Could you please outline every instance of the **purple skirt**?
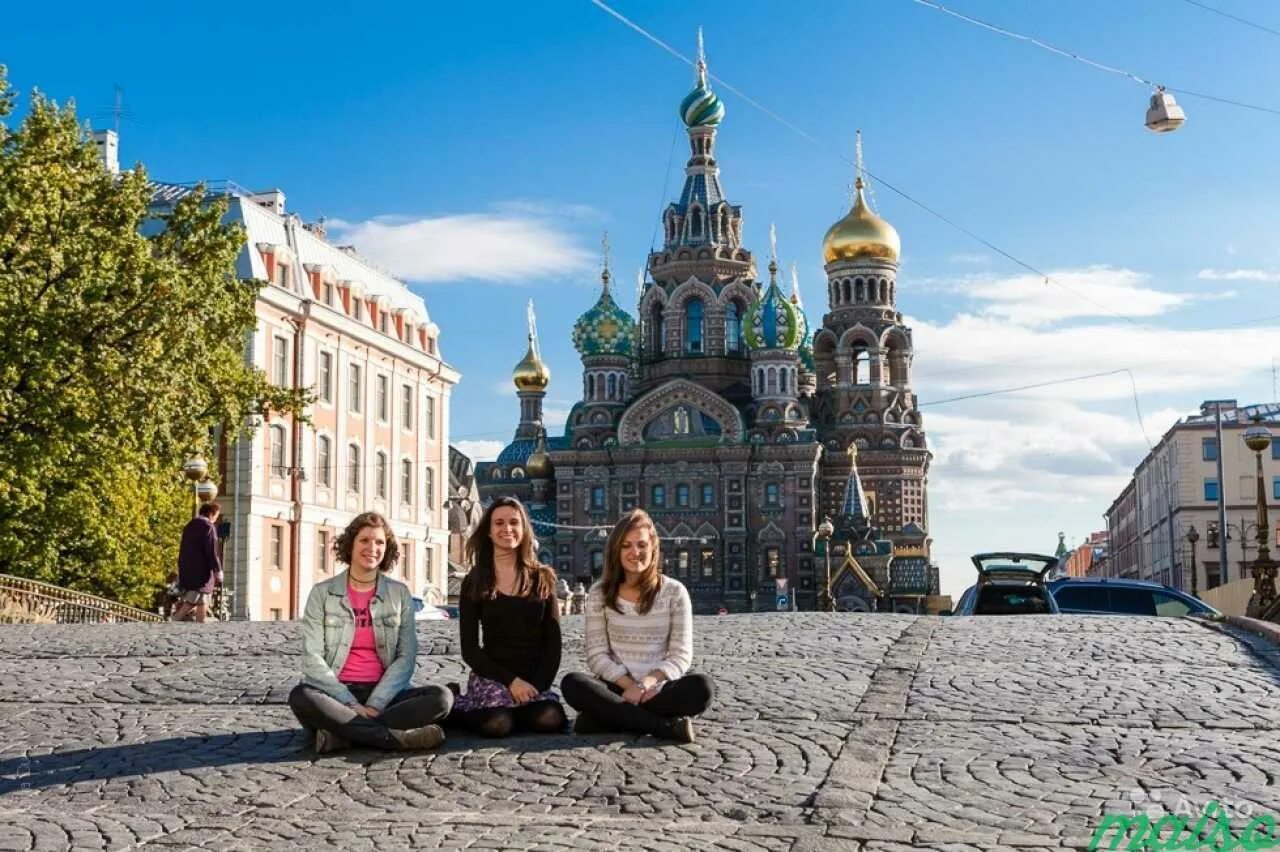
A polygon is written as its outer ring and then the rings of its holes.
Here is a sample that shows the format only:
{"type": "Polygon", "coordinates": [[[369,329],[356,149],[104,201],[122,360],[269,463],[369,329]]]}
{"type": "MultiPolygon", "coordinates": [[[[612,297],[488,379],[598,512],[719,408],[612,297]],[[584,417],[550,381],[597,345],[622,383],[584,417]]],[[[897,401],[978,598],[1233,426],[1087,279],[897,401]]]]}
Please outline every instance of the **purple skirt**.
{"type": "MultiPolygon", "coordinates": [[[[507,687],[496,681],[479,676],[474,672],[470,672],[465,692],[454,701],[454,709],[461,712],[484,709],[511,708],[519,706],[513,699],[507,687]]],[[[560,704],[561,699],[554,689],[549,689],[538,694],[533,701],[552,701],[560,704]]]]}

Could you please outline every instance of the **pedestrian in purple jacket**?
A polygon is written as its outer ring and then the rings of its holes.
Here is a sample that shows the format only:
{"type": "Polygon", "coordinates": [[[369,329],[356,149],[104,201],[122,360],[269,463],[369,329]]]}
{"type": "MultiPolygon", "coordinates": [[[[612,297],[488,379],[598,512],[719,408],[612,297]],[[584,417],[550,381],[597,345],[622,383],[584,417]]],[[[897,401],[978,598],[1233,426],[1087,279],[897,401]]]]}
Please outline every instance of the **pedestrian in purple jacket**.
{"type": "Polygon", "coordinates": [[[174,608],[173,621],[193,620],[201,623],[205,621],[211,596],[216,586],[221,584],[223,579],[222,566],[217,553],[217,534],[216,525],[220,516],[220,505],[213,501],[200,506],[196,517],[187,523],[182,534],[178,559],[178,582],[180,597],[174,608]]]}

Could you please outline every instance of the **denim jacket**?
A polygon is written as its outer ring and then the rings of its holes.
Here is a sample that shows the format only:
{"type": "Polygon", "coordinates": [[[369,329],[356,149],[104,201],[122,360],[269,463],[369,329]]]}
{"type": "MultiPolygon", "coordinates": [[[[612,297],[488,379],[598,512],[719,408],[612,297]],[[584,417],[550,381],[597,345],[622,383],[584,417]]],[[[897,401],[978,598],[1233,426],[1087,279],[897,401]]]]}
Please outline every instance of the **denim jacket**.
{"type": "MultiPolygon", "coordinates": [[[[354,639],[355,617],[347,596],[348,572],[344,571],[328,580],[316,583],[309,594],[304,613],[302,627],[303,656],[302,663],[303,682],[317,688],[345,704],[354,705],[359,702],[347,687],[337,679],[346,662],[354,639]]],[[[379,573],[375,592],[369,604],[377,652],[385,671],[366,704],[381,712],[397,694],[409,687],[415,664],[417,638],[413,601],[408,587],[379,573]]]]}

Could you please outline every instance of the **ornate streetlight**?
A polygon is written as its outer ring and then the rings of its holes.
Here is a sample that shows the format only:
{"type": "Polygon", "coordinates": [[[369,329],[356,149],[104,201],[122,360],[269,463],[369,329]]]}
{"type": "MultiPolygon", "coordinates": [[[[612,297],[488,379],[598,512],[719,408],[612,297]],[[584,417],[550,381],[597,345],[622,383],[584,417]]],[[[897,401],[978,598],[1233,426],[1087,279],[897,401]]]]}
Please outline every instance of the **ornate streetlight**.
{"type": "Polygon", "coordinates": [[[1190,525],[1186,534],[1186,538],[1190,546],[1191,595],[1198,598],[1198,572],[1196,562],[1196,545],[1200,537],[1198,532],[1193,524],[1190,525]]]}
{"type": "Polygon", "coordinates": [[[201,482],[207,478],[208,466],[206,461],[197,453],[183,464],[183,475],[192,483],[193,493],[193,517],[198,514],[198,509],[201,502],[199,489],[201,482]]]}
{"type": "Polygon", "coordinates": [[[1252,572],[1254,583],[1253,593],[1248,603],[1246,615],[1257,618],[1276,618],[1276,590],[1275,583],[1277,564],[1271,559],[1268,545],[1269,525],[1266,503],[1262,453],[1272,444],[1272,436],[1269,430],[1256,421],[1244,434],[1243,439],[1246,445],[1256,455],[1257,529],[1258,553],[1252,572]]]}
{"type": "Polygon", "coordinates": [[[834,601],[831,588],[831,567],[830,552],[831,538],[834,532],[834,527],[829,516],[824,518],[823,522],[818,526],[816,538],[823,543],[823,548],[825,563],[825,581],[819,604],[822,611],[834,612],[834,601]]]}

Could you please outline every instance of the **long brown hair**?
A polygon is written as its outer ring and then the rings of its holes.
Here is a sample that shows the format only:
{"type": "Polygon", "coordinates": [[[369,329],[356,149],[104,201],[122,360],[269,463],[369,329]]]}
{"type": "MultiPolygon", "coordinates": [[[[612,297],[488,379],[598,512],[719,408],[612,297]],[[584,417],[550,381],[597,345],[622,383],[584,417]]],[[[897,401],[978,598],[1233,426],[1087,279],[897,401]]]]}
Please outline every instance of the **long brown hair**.
{"type": "Polygon", "coordinates": [[[360,531],[368,527],[379,527],[384,531],[386,542],[383,558],[377,569],[385,573],[391,569],[399,559],[400,551],[398,541],[388,521],[383,515],[373,512],[366,512],[356,516],[338,537],[334,545],[334,550],[338,561],[350,566],[352,559],[352,551],[354,543],[360,531]]]}
{"type": "Polygon", "coordinates": [[[650,562],[640,579],[640,593],[635,605],[636,611],[641,614],[648,613],[661,585],[661,548],[656,526],[649,515],[642,509],[636,508],[625,513],[614,526],[606,543],[602,583],[605,605],[619,612],[618,594],[625,577],[621,555],[623,541],[631,531],[642,526],[647,526],[652,537],[652,546],[650,562]]]}
{"type": "Polygon", "coordinates": [[[532,526],[527,510],[517,498],[502,495],[494,499],[485,510],[479,522],[466,543],[466,555],[471,568],[464,582],[465,593],[474,601],[494,598],[497,593],[493,543],[490,536],[493,514],[500,508],[513,508],[520,516],[523,534],[516,551],[517,591],[528,594],[537,599],[547,599],[554,595],[555,575],[550,568],[540,565],[535,552],[532,526]]]}

